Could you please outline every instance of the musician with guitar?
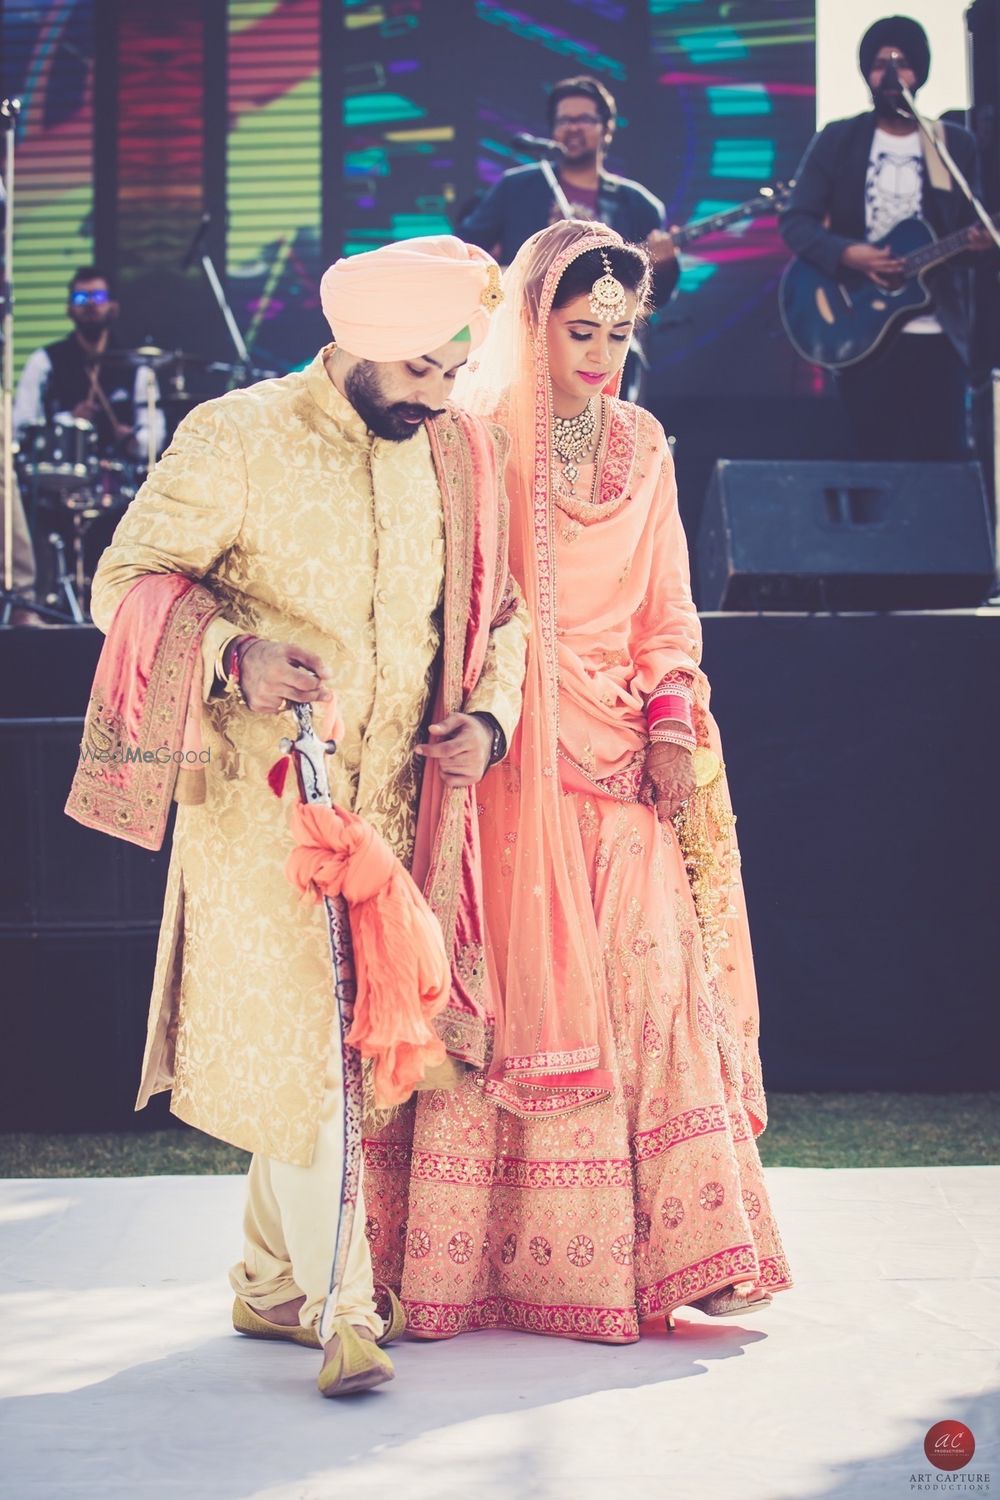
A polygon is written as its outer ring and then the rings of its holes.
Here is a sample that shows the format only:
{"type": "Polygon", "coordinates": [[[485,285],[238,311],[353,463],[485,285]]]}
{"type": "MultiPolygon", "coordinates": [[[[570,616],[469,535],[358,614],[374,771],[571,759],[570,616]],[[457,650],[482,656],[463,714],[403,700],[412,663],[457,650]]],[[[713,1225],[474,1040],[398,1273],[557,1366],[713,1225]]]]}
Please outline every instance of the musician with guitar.
{"type": "MultiPolygon", "coordinates": [[[[481,200],[460,218],[456,231],[464,239],[490,251],[501,263],[509,265],[526,239],[561,218],[595,219],[616,230],[628,242],[644,244],[653,270],[652,301],[655,308],[667,304],[681,275],[676,252],[691,242],[758,215],[773,213],[784,199],[784,185],[763,187],[748,200],[682,226],[666,229],[664,204],[638,182],[606,172],[603,158],[613,136],[616,118],[616,100],[600,81],[582,75],[555,83],[548,96],[550,139],[523,136],[516,139],[555,160],[509,169],[481,200]]],[[[641,337],[635,332],[623,379],[623,396],[640,405],[647,363],[641,349],[641,337]]]]}
{"type": "Polygon", "coordinates": [[[520,137],[541,152],[548,146],[556,164],[554,172],[544,164],[531,163],[508,170],[479,202],[462,217],[455,230],[462,239],[488,250],[504,265],[509,265],[526,239],[561,217],[599,220],[617,231],[626,241],[644,243],[654,270],[653,300],[658,307],[668,301],[680,276],[674,245],[665,227],[665,208],[662,202],[638,182],[607,172],[603,160],[615,132],[617,107],[612,93],[597,79],[581,75],[556,82],[548,93],[548,122],[552,140],[520,137]]]}
{"type": "MultiPolygon", "coordinates": [[[[922,135],[899,84],[914,94],[930,73],[930,48],[924,28],[908,17],[892,16],[873,23],[860,43],[859,63],[872,93],[873,109],[853,118],[834,121],[817,134],[806,153],[781,220],[782,236],[797,258],[784,277],[781,294],[782,317],[793,344],[803,356],[834,371],[861,457],[878,460],[958,460],[968,453],[966,402],[969,321],[968,252],[990,249],[993,243],[948,171],[942,152],[922,135]]],[[[975,142],[969,132],[951,123],[937,123],[933,134],[973,186],[977,175],[975,142]]]]}

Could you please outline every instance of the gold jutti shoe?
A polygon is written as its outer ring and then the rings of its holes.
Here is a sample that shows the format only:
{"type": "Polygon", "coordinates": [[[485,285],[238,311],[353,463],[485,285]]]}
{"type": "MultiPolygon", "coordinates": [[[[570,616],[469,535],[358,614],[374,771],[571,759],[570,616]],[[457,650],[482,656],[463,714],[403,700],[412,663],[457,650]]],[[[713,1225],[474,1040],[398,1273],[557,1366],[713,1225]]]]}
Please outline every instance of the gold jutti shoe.
{"type": "Polygon", "coordinates": [[[282,1340],[315,1349],[322,1347],[315,1329],[308,1329],[298,1325],[284,1326],[273,1323],[262,1317],[237,1295],[233,1305],[232,1320],[234,1329],[239,1333],[249,1337],[268,1340],[282,1340]]]}
{"type": "MultiPolygon", "coordinates": [[[[240,1298],[235,1298],[232,1311],[233,1328],[247,1337],[291,1342],[304,1347],[318,1349],[322,1347],[316,1330],[303,1328],[299,1325],[286,1326],[275,1324],[263,1318],[240,1298]]],[[[406,1315],[400,1300],[390,1288],[380,1285],[377,1289],[377,1306],[384,1323],[384,1332],[375,1340],[380,1347],[399,1338],[406,1329],[406,1315]]]]}
{"type": "Polygon", "coordinates": [[[334,1324],[334,1335],[337,1339],[337,1349],[324,1365],[317,1380],[318,1389],[323,1396],[332,1398],[356,1394],[376,1387],[393,1379],[395,1372],[389,1356],[373,1341],[362,1338],[357,1329],[344,1318],[337,1318],[334,1324]]]}
{"type": "Polygon", "coordinates": [[[384,1323],[384,1332],[375,1340],[379,1346],[384,1346],[399,1338],[406,1331],[407,1323],[405,1311],[399,1298],[389,1287],[376,1282],[375,1291],[376,1308],[384,1323]]]}

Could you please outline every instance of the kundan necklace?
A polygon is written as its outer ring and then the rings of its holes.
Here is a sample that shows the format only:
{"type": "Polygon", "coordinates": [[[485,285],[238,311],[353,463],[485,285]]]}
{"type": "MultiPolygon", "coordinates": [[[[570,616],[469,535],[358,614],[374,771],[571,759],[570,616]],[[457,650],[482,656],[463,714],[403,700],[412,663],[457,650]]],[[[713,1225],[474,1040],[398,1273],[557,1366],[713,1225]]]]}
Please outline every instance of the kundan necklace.
{"type": "Polygon", "coordinates": [[[553,417],[552,442],[553,451],[562,463],[562,473],[560,477],[568,493],[572,494],[579,476],[579,464],[586,459],[591,452],[596,428],[596,403],[592,398],[579,414],[571,418],[553,417]]]}

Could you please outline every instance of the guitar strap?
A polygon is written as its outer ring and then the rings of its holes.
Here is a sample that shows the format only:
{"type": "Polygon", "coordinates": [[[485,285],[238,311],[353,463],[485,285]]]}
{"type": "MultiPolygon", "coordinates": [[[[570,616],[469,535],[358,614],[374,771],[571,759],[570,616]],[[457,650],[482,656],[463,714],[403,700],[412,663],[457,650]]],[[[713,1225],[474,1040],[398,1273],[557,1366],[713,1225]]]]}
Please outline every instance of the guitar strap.
{"type": "Polygon", "coordinates": [[[944,143],[944,127],[941,121],[933,121],[931,127],[936,142],[932,143],[925,134],[921,133],[921,141],[929,186],[938,191],[948,192],[953,190],[953,180],[937,148],[937,142],[944,143]]]}

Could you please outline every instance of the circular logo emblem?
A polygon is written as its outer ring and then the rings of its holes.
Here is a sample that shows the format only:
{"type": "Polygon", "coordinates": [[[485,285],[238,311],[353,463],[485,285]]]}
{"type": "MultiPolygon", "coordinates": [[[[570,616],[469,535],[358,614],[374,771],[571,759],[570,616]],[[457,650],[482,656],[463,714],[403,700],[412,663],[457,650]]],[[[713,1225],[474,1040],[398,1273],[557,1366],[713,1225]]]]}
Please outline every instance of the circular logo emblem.
{"type": "Polygon", "coordinates": [[[956,1420],[943,1420],[933,1425],[925,1436],[924,1449],[927,1459],[938,1469],[952,1471],[965,1467],[972,1459],[975,1451],[975,1440],[968,1426],[956,1420]]]}

